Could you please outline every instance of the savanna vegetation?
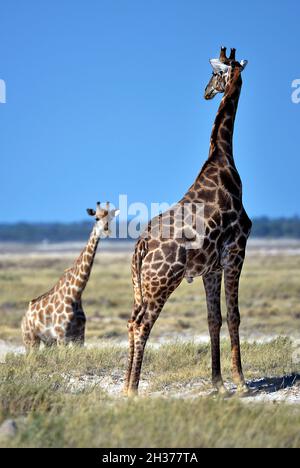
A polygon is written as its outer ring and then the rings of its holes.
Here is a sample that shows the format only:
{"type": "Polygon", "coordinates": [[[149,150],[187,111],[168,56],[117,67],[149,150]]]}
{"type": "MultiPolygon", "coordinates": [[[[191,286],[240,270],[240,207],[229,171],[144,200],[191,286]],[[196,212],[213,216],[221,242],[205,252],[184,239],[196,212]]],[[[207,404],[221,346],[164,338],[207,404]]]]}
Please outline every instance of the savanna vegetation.
{"type": "MultiPolygon", "coordinates": [[[[149,348],[146,354],[141,397],[135,400],[128,400],[120,396],[126,359],[126,350],[122,347],[107,346],[102,348],[43,350],[28,357],[10,355],[0,369],[0,421],[13,416],[19,428],[16,438],[0,441],[0,445],[12,447],[211,447],[300,447],[300,407],[281,404],[271,405],[245,403],[237,397],[222,399],[208,392],[210,388],[209,377],[210,369],[209,346],[190,343],[177,343],[169,345],[164,345],[158,350],[149,348]]],[[[283,375],[294,370],[291,357],[292,346],[289,340],[279,339],[270,344],[260,345],[242,345],[248,378],[256,378],[262,375],[283,375]]],[[[222,347],[225,379],[230,377],[229,344],[225,341],[222,347]]]]}
{"type": "MultiPolygon", "coordinates": [[[[271,255],[271,256],[250,254],[247,258],[242,277],[240,298],[242,319],[242,336],[258,338],[262,335],[288,335],[300,332],[300,256],[271,255]]],[[[126,324],[130,314],[132,303],[132,293],[130,271],[130,253],[109,254],[102,252],[97,256],[91,277],[83,297],[84,308],[88,319],[87,328],[87,338],[91,343],[103,339],[115,339],[118,343],[127,339],[127,331],[126,324]]],[[[73,263],[76,253],[65,255],[0,255],[0,339],[11,340],[20,342],[20,322],[29,300],[45,292],[55,283],[66,268],[73,263]]],[[[204,290],[201,279],[197,279],[190,285],[184,282],[167,303],[153,332],[153,341],[162,337],[193,336],[207,333],[206,306],[204,290]]],[[[224,319],[226,316],[225,304],[223,300],[224,319]]],[[[227,333],[225,322],[222,332],[227,333]]]]}
{"type": "MultiPolygon", "coordinates": [[[[0,446],[11,447],[225,447],[300,447],[300,408],[297,404],[250,402],[237,397],[231,384],[230,365],[230,350],[225,323],[222,344],[222,360],[226,385],[232,393],[229,398],[221,399],[212,392],[210,381],[210,346],[201,340],[207,331],[205,298],[201,279],[189,285],[185,282],[171,298],[154,329],[146,355],[139,400],[128,400],[122,397],[122,388],[127,356],[126,342],[127,338],[126,322],[130,314],[132,299],[129,253],[111,254],[102,252],[97,256],[94,270],[83,298],[87,319],[87,347],[82,349],[45,349],[28,356],[12,353],[0,362],[0,424],[11,417],[19,427],[15,437],[0,438],[0,446]]],[[[245,375],[249,382],[288,375],[296,376],[292,383],[299,386],[300,361],[294,358],[295,348],[290,338],[275,338],[279,335],[297,337],[300,329],[300,256],[276,254],[266,256],[252,252],[247,259],[241,282],[242,335],[253,340],[242,344],[245,375]]],[[[61,273],[72,263],[75,254],[1,254],[0,259],[0,342],[17,346],[21,344],[20,321],[29,300],[45,291],[56,282],[61,273]]]]}

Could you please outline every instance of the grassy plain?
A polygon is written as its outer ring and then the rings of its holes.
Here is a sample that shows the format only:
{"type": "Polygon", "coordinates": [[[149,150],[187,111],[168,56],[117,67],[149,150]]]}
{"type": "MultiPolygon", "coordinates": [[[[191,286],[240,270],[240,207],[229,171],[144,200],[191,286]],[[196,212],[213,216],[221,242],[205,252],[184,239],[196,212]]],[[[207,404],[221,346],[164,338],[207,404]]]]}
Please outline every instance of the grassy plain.
{"type": "MultiPolygon", "coordinates": [[[[133,400],[127,400],[121,396],[121,390],[126,360],[126,351],[124,347],[107,346],[102,348],[55,350],[43,350],[29,357],[11,354],[0,368],[0,421],[12,417],[20,429],[14,439],[0,441],[0,445],[12,447],[258,447],[300,447],[300,409],[298,405],[283,404],[245,403],[236,396],[223,400],[209,392],[210,359],[208,346],[188,343],[162,345],[158,350],[148,348],[146,356],[143,376],[141,398],[133,400]]],[[[279,339],[273,343],[256,345],[243,345],[245,368],[248,379],[269,375],[285,375],[294,371],[291,355],[292,348],[289,339],[279,339]]],[[[230,377],[229,342],[224,342],[222,347],[224,374],[227,381],[230,377]]]]}
{"type": "MultiPolygon", "coordinates": [[[[0,424],[11,417],[17,422],[18,432],[14,438],[0,439],[0,446],[19,447],[282,447],[300,447],[300,406],[296,404],[278,403],[271,404],[259,400],[247,401],[232,394],[231,398],[221,399],[210,391],[210,347],[201,341],[207,333],[205,298],[201,279],[190,285],[184,283],[171,298],[156,325],[150,343],[161,345],[149,347],[146,353],[141,386],[141,397],[137,400],[125,400],[121,393],[126,362],[126,323],[130,314],[132,299],[129,252],[111,254],[102,252],[98,254],[93,272],[84,296],[84,306],[88,320],[87,337],[88,348],[58,349],[42,350],[28,357],[11,352],[0,365],[0,424]]],[[[294,375],[294,390],[299,394],[299,360],[295,358],[295,348],[290,338],[275,338],[279,335],[298,338],[300,329],[300,255],[286,255],[280,253],[271,255],[252,254],[247,257],[241,283],[242,336],[253,340],[243,343],[243,359],[246,378],[259,394],[265,390],[256,383],[262,378],[271,392],[273,378],[294,375]]],[[[74,254],[7,255],[3,253],[0,257],[0,342],[17,347],[21,342],[19,324],[29,300],[47,290],[74,259],[74,254]]],[[[229,389],[233,389],[230,385],[230,348],[224,323],[224,338],[222,342],[222,361],[224,376],[229,389]]]]}
{"type": "MultiPolygon", "coordinates": [[[[257,337],[265,335],[288,335],[300,332],[300,255],[292,255],[286,256],[282,254],[268,256],[251,254],[246,261],[241,281],[240,301],[242,320],[241,334],[246,337],[257,337]]],[[[87,338],[92,341],[109,338],[119,341],[127,340],[126,323],[130,315],[132,304],[132,293],[130,273],[130,253],[111,254],[102,252],[98,254],[91,277],[83,297],[83,304],[88,319],[87,328],[87,338]]],[[[29,300],[45,292],[55,283],[66,268],[71,265],[75,254],[53,255],[0,255],[0,339],[10,340],[20,342],[19,325],[29,300]]],[[[207,334],[206,308],[204,291],[201,279],[197,279],[190,285],[184,282],[168,301],[152,334],[154,340],[161,337],[191,336],[207,334]]],[[[226,319],[226,308],[223,300],[223,314],[226,319]]],[[[224,333],[228,333],[224,324],[224,333]]]]}

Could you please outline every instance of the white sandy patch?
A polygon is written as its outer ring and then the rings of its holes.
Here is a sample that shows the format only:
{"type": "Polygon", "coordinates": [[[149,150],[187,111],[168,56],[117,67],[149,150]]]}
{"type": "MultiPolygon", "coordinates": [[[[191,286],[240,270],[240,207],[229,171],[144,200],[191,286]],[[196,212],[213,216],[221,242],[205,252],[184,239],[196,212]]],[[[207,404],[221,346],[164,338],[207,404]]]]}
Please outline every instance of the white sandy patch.
{"type": "Polygon", "coordinates": [[[5,362],[6,356],[9,353],[20,354],[24,354],[25,352],[25,348],[21,346],[17,346],[7,342],[3,340],[0,340],[0,363],[4,363],[5,362]]]}
{"type": "MultiPolygon", "coordinates": [[[[85,375],[79,377],[64,375],[63,376],[67,384],[67,388],[70,393],[76,394],[82,392],[86,390],[91,390],[96,387],[106,392],[109,396],[113,397],[118,398],[123,396],[124,374],[119,371],[112,371],[109,375],[105,375],[101,376],[85,375]]],[[[140,387],[141,393],[145,393],[150,384],[145,380],[141,380],[140,387]]]]}
{"type": "MultiPolygon", "coordinates": [[[[198,345],[205,345],[210,344],[210,336],[207,334],[193,335],[192,333],[180,334],[173,333],[171,334],[164,335],[155,338],[151,338],[147,344],[147,349],[151,349],[156,350],[165,345],[187,344],[190,343],[198,345]]],[[[244,343],[255,344],[253,343],[262,344],[267,344],[279,338],[287,339],[298,343],[300,339],[300,333],[295,331],[295,334],[290,336],[274,334],[268,335],[260,333],[254,333],[247,335],[241,336],[241,342],[244,343]]],[[[110,340],[103,339],[85,344],[89,348],[105,348],[109,345],[128,348],[128,341],[115,338],[110,340]]],[[[221,334],[221,340],[229,339],[229,334],[225,332],[221,334]]]]}
{"type": "Polygon", "coordinates": [[[295,387],[285,389],[277,391],[273,393],[262,392],[248,397],[243,398],[242,402],[251,403],[280,403],[295,404],[300,405],[300,386],[296,385],[295,387]]]}
{"type": "MultiPolygon", "coordinates": [[[[248,382],[250,392],[246,395],[239,395],[236,391],[236,387],[230,382],[225,382],[228,393],[224,398],[227,399],[238,397],[244,403],[273,403],[300,404],[300,376],[292,375],[279,378],[268,379],[264,379],[248,382]]],[[[150,387],[151,381],[141,380],[140,387],[140,397],[150,397],[174,399],[191,399],[212,397],[218,397],[216,391],[212,389],[210,380],[198,378],[188,383],[182,384],[180,382],[169,385],[160,391],[151,392],[150,387]]],[[[74,394],[80,393],[86,390],[91,390],[96,387],[102,390],[112,397],[118,399],[123,397],[124,375],[117,371],[109,375],[101,376],[84,375],[79,377],[64,375],[67,385],[67,390],[74,394]]]]}

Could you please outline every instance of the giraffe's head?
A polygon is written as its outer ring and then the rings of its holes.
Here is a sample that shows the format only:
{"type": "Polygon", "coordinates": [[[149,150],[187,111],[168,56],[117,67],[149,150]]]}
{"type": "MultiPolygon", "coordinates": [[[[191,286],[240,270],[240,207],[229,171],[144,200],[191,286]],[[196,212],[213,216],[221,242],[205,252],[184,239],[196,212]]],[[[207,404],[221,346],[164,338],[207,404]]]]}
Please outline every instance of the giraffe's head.
{"type": "Polygon", "coordinates": [[[212,66],[213,70],[213,75],[208,84],[205,90],[205,94],[204,96],[206,100],[210,100],[214,98],[218,93],[224,93],[229,82],[234,74],[241,74],[246,67],[248,62],[247,60],[243,60],[239,63],[236,59],[236,49],[231,49],[231,53],[228,59],[226,53],[227,48],[222,47],[219,59],[211,59],[210,62],[212,66]]]}
{"type": "Polygon", "coordinates": [[[111,234],[110,225],[112,221],[115,217],[119,215],[120,210],[116,209],[111,210],[109,202],[106,203],[105,208],[102,209],[100,201],[97,204],[96,210],[92,209],[87,209],[87,213],[91,216],[95,218],[96,222],[96,227],[95,225],[96,232],[99,237],[103,235],[103,236],[107,237],[111,234]]]}

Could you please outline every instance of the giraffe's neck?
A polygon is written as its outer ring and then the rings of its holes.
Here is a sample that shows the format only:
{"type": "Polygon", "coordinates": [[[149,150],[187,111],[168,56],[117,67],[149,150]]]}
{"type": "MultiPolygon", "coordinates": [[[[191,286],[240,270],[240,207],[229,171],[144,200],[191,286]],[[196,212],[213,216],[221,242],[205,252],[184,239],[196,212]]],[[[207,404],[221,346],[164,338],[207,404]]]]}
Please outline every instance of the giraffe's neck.
{"type": "Polygon", "coordinates": [[[74,292],[74,300],[80,298],[82,293],[87,285],[93,265],[97,249],[100,239],[96,226],[95,226],[85,247],[75,262],[73,267],[70,271],[70,283],[71,288],[74,292]]]}
{"type": "Polygon", "coordinates": [[[217,159],[233,160],[233,137],[235,120],[242,86],[242,79],[239,71],[237,70],[233,72],[231,77],[227,86],[216,117],[211,136],[210,145],[209,159],[213,158],[217,159]]]}

